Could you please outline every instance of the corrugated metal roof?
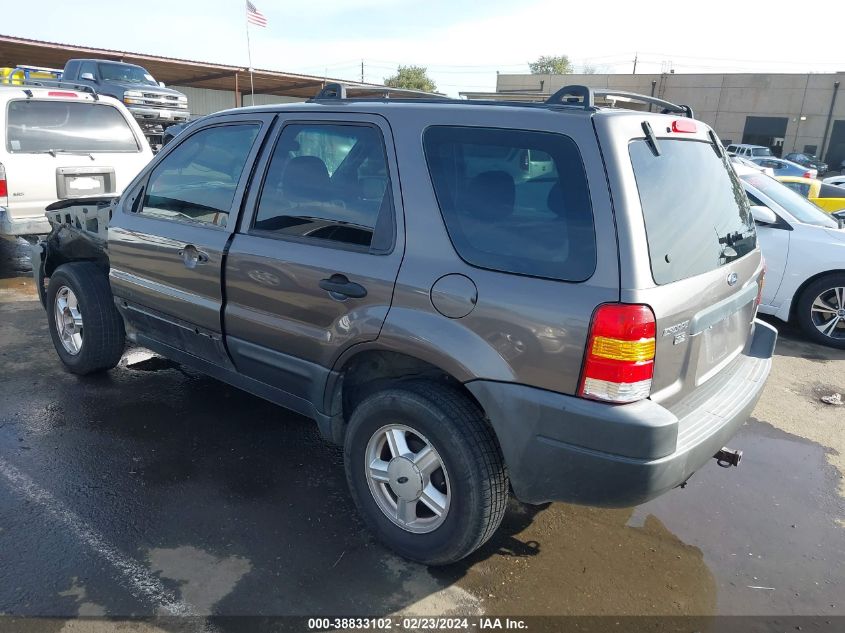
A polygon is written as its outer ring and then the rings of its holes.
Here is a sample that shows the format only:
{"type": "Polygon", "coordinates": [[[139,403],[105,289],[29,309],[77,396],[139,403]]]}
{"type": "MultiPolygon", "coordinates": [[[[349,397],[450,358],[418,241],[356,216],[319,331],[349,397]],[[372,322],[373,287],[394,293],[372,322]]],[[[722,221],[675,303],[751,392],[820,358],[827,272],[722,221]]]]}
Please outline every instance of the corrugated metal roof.
{"type": "MultiPolygon", "coordinates": [[[[158,80],[167,84],[233,91],[237,85],[241,93],[249,92],[249,69],[245,67],[166,57],[148,54],[97,48],[0,35],[0,67],[23,65],[63,68],[67,60],[75,58],[94,58],[121,61],[142,65],[158,80]]],[[[380,87],[376,84],[365,84],[309,75],[262,69],[254,69],[253,78],[256,94],[264,94],[305,98],[313,96],[326,82],[339,81],[352,85],[380,87]]]]}

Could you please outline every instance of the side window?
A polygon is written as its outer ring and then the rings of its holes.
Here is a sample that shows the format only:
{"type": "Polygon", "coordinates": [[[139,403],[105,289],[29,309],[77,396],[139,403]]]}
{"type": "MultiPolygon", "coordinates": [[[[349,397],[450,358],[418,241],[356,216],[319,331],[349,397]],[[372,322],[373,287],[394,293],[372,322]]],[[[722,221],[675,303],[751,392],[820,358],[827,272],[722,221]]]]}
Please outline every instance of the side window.
{"type": "Polygon", "coordinates": [[[369,125],[308,123],[285,125],[279,137],[265,177],[253,226],[254,230],[285,236],[312,238],[367,248],[373,244],[373,236],[379,220],[393,219],[392,195],[382,134],[378,128],[369,125]]]}
{"type": "Polygon", "coordinates": [[[254,124],[239,124],[205,128],[190,136],[163,159],[156,167],[150,176],[139,214],[162,219],[209,224],[222,227],[226,225],[240,177],[251,148],[259,131],[259,126],[254,124]]]}
{"type": "Polygon", "coordinates": [[[581,156],[576,143],[567,136],[544,132],[468,127],[431,127],[424,134],[425,153],[435,192],[449,235],[458,254],[471,265],[507,272],[570,281],[584,281],[594,273],[596,264],[595,232],[589,191],[581,156]]]}
{"type": "Polygon", "coordinates": [[[78,78],[84,73],[91,73],[96,80],[97,76],[96,64],[93,62],[83,62],[80,68],[78,78]]]}

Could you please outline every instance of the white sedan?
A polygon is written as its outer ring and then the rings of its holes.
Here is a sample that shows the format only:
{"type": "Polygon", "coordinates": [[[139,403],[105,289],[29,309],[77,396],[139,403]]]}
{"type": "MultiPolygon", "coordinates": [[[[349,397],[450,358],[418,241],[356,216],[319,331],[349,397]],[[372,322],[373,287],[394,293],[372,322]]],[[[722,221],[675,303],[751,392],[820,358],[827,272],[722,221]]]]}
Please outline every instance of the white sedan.
{"type": "Polygon", "coordinates": [[[759,311],[776,317],[784,321],[795,321],[807,337],[817,342],[841,349],[845,349],[845,233],[836,220],[803,197],[761,172],[734,165],[752,206],[751,210],[757,226],[758,240],[767,264],[767,272],[759,311]]]}

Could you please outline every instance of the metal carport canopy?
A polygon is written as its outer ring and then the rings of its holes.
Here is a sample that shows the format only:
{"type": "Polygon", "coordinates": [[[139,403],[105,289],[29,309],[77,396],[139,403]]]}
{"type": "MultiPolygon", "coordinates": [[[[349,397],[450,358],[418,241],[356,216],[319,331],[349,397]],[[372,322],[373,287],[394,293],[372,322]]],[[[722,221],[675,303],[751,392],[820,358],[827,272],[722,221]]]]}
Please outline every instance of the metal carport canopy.
{"type": "MultiPolygon", "coordinates": [[[[232,91],[237,89],[242,93],[249,93],[249,70],[245,67],[171,58],[146,54],[56,43],[0,35],[0,67],[11,67],[22,65],[56,68],[61,69],[70,58],[91,58],[120,61],[144,66],[157,80],[169,85],[232,91]]],[[[381,85],[364,83],[261,69],[255,69],[253,75],[255,94],[262,94],[306,98],[313,97],[326,82],[340,81],[350,85],[373,88],[375,93],[381,85]]]]}

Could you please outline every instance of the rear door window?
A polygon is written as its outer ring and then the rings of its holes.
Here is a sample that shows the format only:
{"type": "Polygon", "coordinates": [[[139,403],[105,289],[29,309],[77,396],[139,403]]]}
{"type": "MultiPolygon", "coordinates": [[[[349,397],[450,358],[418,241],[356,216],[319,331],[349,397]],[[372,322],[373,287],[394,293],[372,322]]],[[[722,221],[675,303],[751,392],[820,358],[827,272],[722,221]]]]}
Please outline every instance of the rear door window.
{"type": "Polygon", "coordinates": [[[366,249],[385,246],[373,243],[375,232],[380,220],[391,222],[393,213],[392,195],[382,134],[376,126],[345,124],[297,124],[286,125],[280,135],[264,180],[253,229],[279,237],[316,239],[325,242],[366,249]]]}
{"type": "Polygon", "coordinates": [[[8,151],[15,153],[39,153],[58,152],[81,153],[114,152],[140,152],[140,146],[127,121],[116,108],[108,104],[85,101],[56,100],[46,101],[29,99],[11,101],[8,106],[6,128],[6,143],[8,151]]]}
{"type": "Polygon", "coordinates": [[[747,197],[733,170],[725,159],[717,156],[711,143],[689,140],[670,140],[660,139],[660,155],[655,155],[645,140],[634,140],[629,147],[646,227],[652,272],[656,283],[665,284],[708,272],[746,255],[756,247],[756,235],[747,197]]]}
{"type": "Polygon", "coordinates": [[[569,137],[554,133],[488,128],[434,126],[424,133],[425,153],[436,196],[451,240],[458,254],[469,264],[488,269],[568,281],[584,281],[594,273],[596,264],[595,232],[589,191],[581,156],[576,143],[569,137]]]}

